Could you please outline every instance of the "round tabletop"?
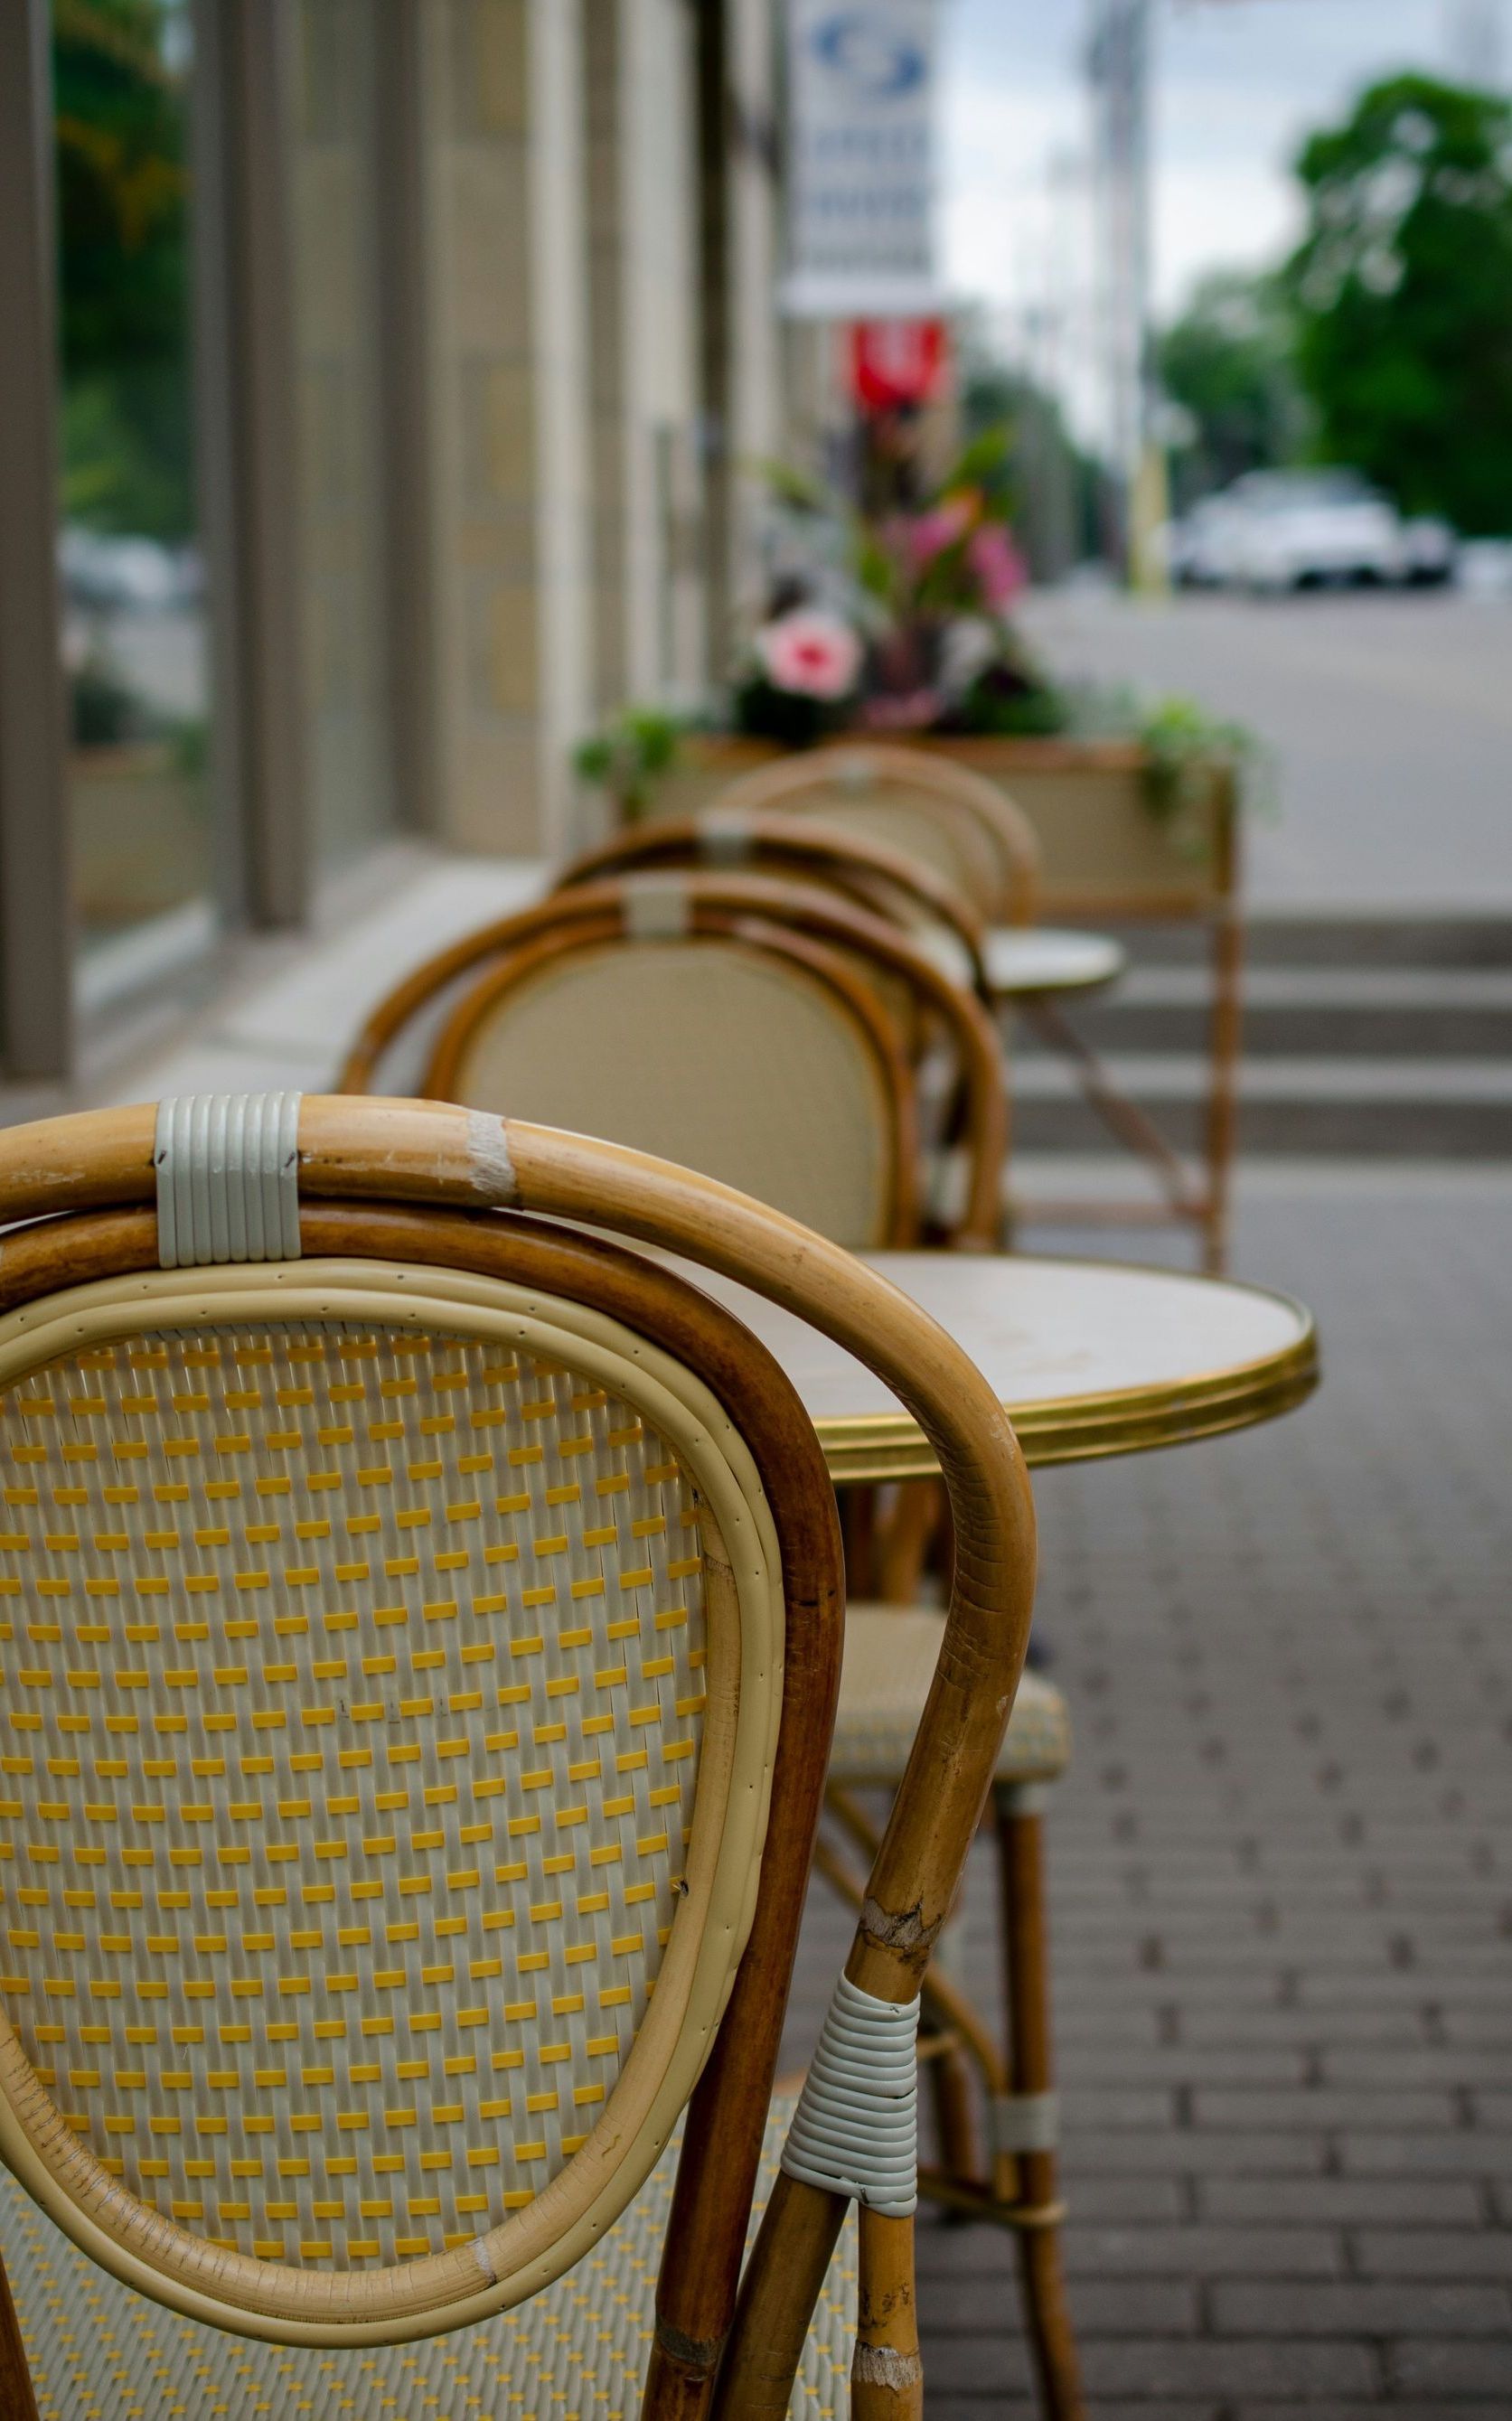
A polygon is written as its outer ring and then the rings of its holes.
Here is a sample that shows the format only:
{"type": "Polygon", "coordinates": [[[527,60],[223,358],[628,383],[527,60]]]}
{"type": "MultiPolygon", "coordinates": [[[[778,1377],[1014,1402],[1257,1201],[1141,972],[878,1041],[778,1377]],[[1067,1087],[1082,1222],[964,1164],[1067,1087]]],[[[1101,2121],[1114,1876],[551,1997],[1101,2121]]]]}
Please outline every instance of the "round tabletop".
{"type": "MultiPolygon", "coordinates": [[[[1184,1442],[1259,1424],[1300,1405],[1318,1383],[1317,1339],[1311,1313],[1287,1296],[1245,1285],[1122,1264],[1016,1256],[894,1252],[865,1255],[866,1261],[928,1311],[967,1351],[1005,1402],[1029,1463],[1037,1465],[1110,1457],[1184,1442]]],[[[870,1370],[807,1324],[732,1281],[690,1269],[695,1283],[728,1304],[775,1354],[803,1398],[837,1484],[930,1476],[938,1466],[919,1427],[870,1370]]]]}
{"type": "Polygon", "coordinates": [[[992,928],[986,936],[983,956],[989,985],[995,995],[1005,998],[1039,994],[1082,992],[1099,989],[1115,980],[1125,970],[1129,954],[1117,941],[1099,933],[1031,926],[992,928]]]}

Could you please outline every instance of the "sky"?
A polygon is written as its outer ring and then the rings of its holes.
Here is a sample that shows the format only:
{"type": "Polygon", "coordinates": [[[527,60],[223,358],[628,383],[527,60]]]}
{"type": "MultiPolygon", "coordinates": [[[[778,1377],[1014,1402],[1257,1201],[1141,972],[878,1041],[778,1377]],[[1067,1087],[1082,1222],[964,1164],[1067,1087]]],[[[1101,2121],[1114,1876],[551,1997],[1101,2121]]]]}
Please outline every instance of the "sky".
{"type": "MultiPolygon", "coordinates": [[[[1232,264],[1256,265],[1281,257],[1298,230],[1286,162],[1309,128],[1337,118],[1366,83],[1405,65],[1452,74],[1488,39],[1512,72],[1512,0],[1155,0],[1153,282],[1158,315],[1174,315],[1204,270],[1232,264]]],[[[1081,73],[1089,0],[941,0],[944,28],[943,257],[950,290],[1001,306],[1000,332],[1052,383],[1075,393],[1092,323],[1084,172],[1088,116],[1081,73]]]]}

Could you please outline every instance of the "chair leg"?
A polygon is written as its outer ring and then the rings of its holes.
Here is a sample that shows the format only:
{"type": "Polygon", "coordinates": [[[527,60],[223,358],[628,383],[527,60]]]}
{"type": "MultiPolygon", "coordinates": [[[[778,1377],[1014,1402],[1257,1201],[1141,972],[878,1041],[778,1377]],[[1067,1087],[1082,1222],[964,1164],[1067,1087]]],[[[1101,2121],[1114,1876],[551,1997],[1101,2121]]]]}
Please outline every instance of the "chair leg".
{"type": "Polygon", "coordinates": [[[0,2263],[0,2421],[39,2421],[38,2410],[16,2311],[4,2268],[0,2263]]]}
{"type": "Polygon", "coordinates": [[[859,2214],[858,2333],[851,2377],[851,2421],[923,2421],[923,2380],[915,2304],[913,2218],[891,2218],[864,2208],[859,2214]]]}
{"type": "Polygon", "coordinates": [[[927,2037],[921,2038],[921,2057],[929,2081],[940,2160],[945,2171],[968,2184],[980,2183],[975,2128],[974,2124],[970,2073],[959,2047],[946,2037],[930,2043],[927,2037]]]}
{"type": "Polygon", "coordinates": [[[1003,1929],[1009,2030],[1007,2059],[1010,2091],[993,2114],[997,2154],[1012,2156],[1018,2168],[1020,2273],[1026,2316],[1047,2421],[1082,2421],[1084,2413],[1076,2344],[1065,2283],[1061,2239],[1064,2210],[1058,2193],[1043,1834],[1043,1788],[1004,1784],[994,1793],[1003,1904],[1003,1929]]]}

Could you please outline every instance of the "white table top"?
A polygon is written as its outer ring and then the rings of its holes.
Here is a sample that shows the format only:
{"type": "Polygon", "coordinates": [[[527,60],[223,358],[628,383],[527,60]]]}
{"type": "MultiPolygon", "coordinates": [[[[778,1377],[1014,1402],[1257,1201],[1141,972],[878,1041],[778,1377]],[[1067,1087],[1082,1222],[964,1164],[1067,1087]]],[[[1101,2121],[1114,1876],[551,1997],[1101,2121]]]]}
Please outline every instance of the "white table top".
{"type": "MultiPolygon", "coordinates": [[[[1007,1407],[1031,1463],[1089,1459],[1185,1441],[1272,1418],[1310,1395],[1318,1378],[1316,1329],[1306,1308],[1285,1296],[1243,1285],[1120,1264],[1029,1257],[925,1252],[867,1254],[866,1261],[919,1303],[966,1348],[1007,1407]]],[[[762,1338],[791,1376],[814,1419],[835,1479],[857,1480],[926,1475],[936,1467],[917,1426],[870,1371],[805,1323],[730,1281],[690,1269],[694,1282],[729,1305],[762,1338]]]]}
{"type": "Polygon", "coordinates": [[[986,938],[983,957],[991,992],[1001,997],[1051,992],[1075,992],[1097,990],[1118,978],[1127,965],[1127,951],[1115,940],[1103,934],[1034,926],[991,928],[986,938]]]}

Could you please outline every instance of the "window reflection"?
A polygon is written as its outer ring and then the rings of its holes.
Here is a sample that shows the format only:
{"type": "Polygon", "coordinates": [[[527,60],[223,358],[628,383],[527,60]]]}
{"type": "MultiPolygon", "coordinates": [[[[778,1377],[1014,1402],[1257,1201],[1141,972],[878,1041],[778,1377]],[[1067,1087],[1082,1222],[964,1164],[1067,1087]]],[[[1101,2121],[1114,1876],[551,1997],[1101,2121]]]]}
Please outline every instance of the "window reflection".
{"type": "Polygon", "coordinates": [[[55,0],[52,23],[59,238],[59,320],[62,361],[60,562],[64,598],[63,643],[70,723],[70,790],[86,1002],[204,945],[210,934],[209,663],[195,481],[191,348],[189,114],[191,68],[188,0],[55,0]]]}

